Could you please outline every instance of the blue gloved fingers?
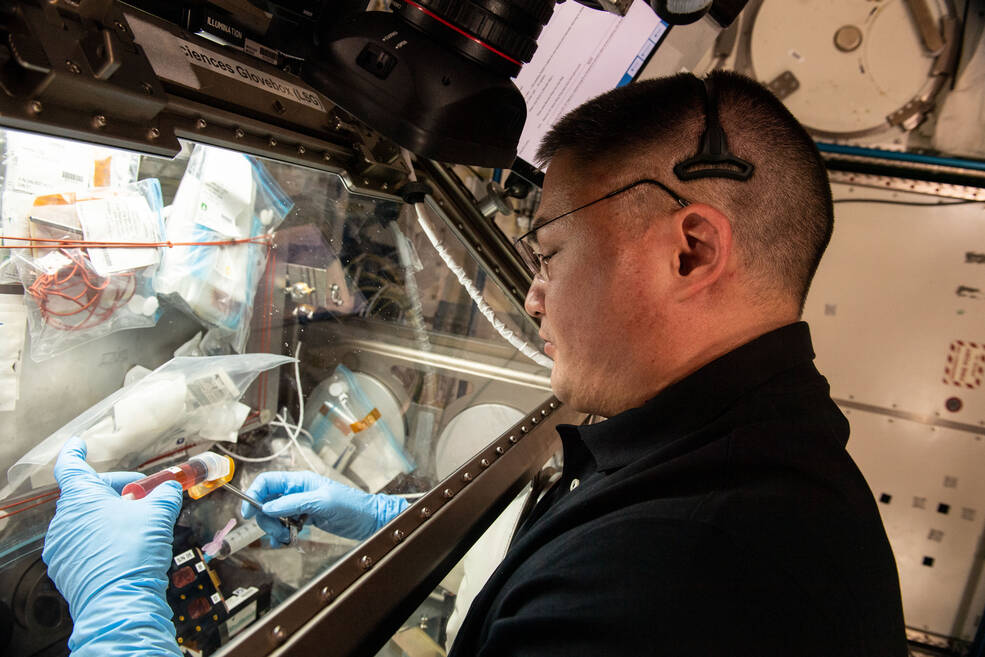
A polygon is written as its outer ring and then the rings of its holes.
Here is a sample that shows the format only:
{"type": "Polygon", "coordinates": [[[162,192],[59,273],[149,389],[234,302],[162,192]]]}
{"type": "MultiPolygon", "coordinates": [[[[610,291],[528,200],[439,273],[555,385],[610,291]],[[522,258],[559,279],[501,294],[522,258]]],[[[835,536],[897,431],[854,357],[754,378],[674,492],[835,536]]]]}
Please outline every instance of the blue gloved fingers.
{"type": "Polygon", "coordinates": [[[270,517],[263,513],[257,513],[256,517],[259,526],[276,541],[283,545],[288,544],[290,539],[290,530],[282,524],[277,518],[270,517]]]}
{"type": "Polygon", "coordinates": [[[247,490],[247,494],[262,503],[274,498],[289,494],[304,492],[320,486],[325,479],[310,471],[273,471],[259,474],[253,481],[247,490]]]}
{"type": "Polygon", "coordinates": [[[313,516],[324,513],[327,500],[321,489],[313,491],[285,495],[267,502],[263,503],[263,514],[273,517],[288,517],[297,516],[305,513],[313,516]]]}
{"type": "MultiPolygon", "coordinates": [[[[259,474],[244,493],[261,503],[285,495],[312,490],[320,486],[325,479],[310,471],[296,472],[273,471],[259,474]]],[[[256,509],[244,501],[241,505],[241,515],[247,520],[255,514],[256,509]]]]}
{"type": "Polygon", "coordinates": [[[166,529],[170,540],[174,525],[181,510],[183,498],[183,491],[180,484],[175,481],[166,481],[155,488],[141,501],[151,509],[154,518],[162,520],[167,526],[161,525],[161,529],[166,529]]]}
{"type": "Polygon", "coordinates": [[[87,448],[85,442],[77,437],[71,437],[64,445],[59,454],[54,467],[54,476],[60,488],[62,496],[88,489],[93,490],[103,489],[109,493],[109,487],[86,461],[87,448]]]}
{"type": "Polygon", "coordinates": [[[119,494],[126,485],[145,477],[143,474],[135,472],[125,472],[121,471],[117,472],[99,473],[98,475],[101,480],[112,488],[119,494]]]}

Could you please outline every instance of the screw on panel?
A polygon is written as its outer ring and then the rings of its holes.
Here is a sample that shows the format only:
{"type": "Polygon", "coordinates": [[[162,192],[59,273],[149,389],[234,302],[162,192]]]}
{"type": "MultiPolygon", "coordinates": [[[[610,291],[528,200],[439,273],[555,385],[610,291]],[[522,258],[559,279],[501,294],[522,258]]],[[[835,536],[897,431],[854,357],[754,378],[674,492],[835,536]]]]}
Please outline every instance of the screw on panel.
{"type": "Polygon", "coordinates": [[[362,184],[366,186],[367,186],[371,183],[370,182],[369,180],[364,178],[362,181],[362,184]]]}
{"type": "Polygon", "coordinates": [[[321,600],[322,604],[329,602],[333,598],[335,594],[334,590],[329,588],[327,585],[321,588],[319,595],[321,600]]]}
{"type": "Polygon", "coordinates": [[[74,74],[80,74],[81,70],[77,64],[71,60],[65,60],[65,64],[69,71],[74,74]]]}
{"type": "Polygon", "coordinates": [[[521,425],[520,431],[523,433],[527,433],[529,430],[529,428],[525,425],[521,425]]]}
{"type": "Polygon", "coordinates": [[[151,140],[157,140],[160,136],[160,131],[158,128],[154,127],[148,131],[148,138],[151,140]]]}
{"type": "Polygon", "coordinates": [[[373,566],[373,561],[371,557],[365,554],[359,561],[360,568],[364,570],[368,570],[373,566]]]}
{"type": "Polygon", "coordinates": [[[115,21],[113,25],[117,30],[121,31],[125,31],[125,25],[120,21],[115,21]]]}
{"type": "Polygon", "coordinates": [[[540,410],[540,414],[542,417],[546,417],[548,414],[548,410],[546,409],[542,409],[540,410]]]}
{"type": "Polygon", "coordinates": [[[490,463],[488,459],[484,458],[480,460],[480,463],[481,467],[485,468],[489,467],[490,463]]]}
{"type": "Polygon", "coordinates": [[[514,444],[518,442],[518,437],[515,435],[510,435],[508,439],[510,443],[514,444]]]}
{"type": "Polygon", "coordinates": [[[446,499],[450,499],[454,497],[455,493],[451,488],[445,488],[443,492],[443,494],[446,499]]]}
{"type": "Polygon", "coordinates": [[[273,104],[273,110],[279,114],[284,114],[287,110],[286,106],[279,100],[275,100],[273,104]]]}
{"type": "Polygon", "coordinates": [[[141,82],[139,86],[142,92],[146,95],[153,95],[154,91],[153,86],[149,83],[145,82],[141,82]]]}
{"type": "Polygon", "coordinates": [[[332,157],[331,153],[327,152],[326,151],[323,155],[323,159],[326,161],[331,161],[332,157]]]}
{"type": "Polygon", "coordinates": [[[298,145],[297,150],[299,155],[304,155],[306,152],[306,148],[302,145],[298,145]]]}
{"type": "Polygon", "coordinates": [[[462,479],[464,482],[468,482],[472,480],[472,475],[468,472],[466,472],[462,474],[462,479]]]}
{"type": "Polygon", "coordinates": [[[535,416],[530,419],[530,420],[532,424],[536,424],[539,422],[539,418],[535,416]]]}
{"type": "Polygon", "coordinates": [[[403,530],[399,529],[395,529],[392,533],[392,538],[395,543],[400,543],[406,538],[406,534],[403,530]]]}
{"type": "Polygon", "coordinates": [[[549,407],[552,409],[556,409],[557,407],[557,402],[553,401],[552,400],[549,404],[549,407]]]}
{"type": "Polygon", "coordinates": [[[383,190],[388,190],[389,188],[389,183],[385,182],[383,182],[381,187],[382,187],[383,190]]]}
{"type": "Polygon", "coordinates": [[[426,519],[430,518],[432,514],[432,510],[428,507],[426,507],[426,506],[422,508],[420,512],[420,516],[424,519],[426,519]]]}
{"type": "Polygon", "coordinates": [[[285,630],[279,625],[276,625],[271,631],[271,638],[278,644],[283,642],[287,637],[285,630]]]}
{"type": "Polygon", "coordinates": [[[234,135],[236,139],[243,139],[245,136],[245,131],[241,128],[236,128],[234,131],[234,135]]]}
{"type": "Polygon", "coordinates": [[[98,114],[93,117],[92,121],[92,125],[97,128],[104,128],[107,124],[107,120],[105,116],[106,115],[98,114]]]}
{"type": "Polygon", "coordinates": [[[277,145],[277,141],[274,137],[270,137],[268,141],[269,146],[274,147],[277,145]]]}
{"type": "Polygon", "coordinates": [[[34,100],[29,103],[29,111],[34,114],[42,113],[43,108],[43,104],[38,100],[34,100]]]}
{"type": "Polygon", "coordinates": [[[205,119],[203,118],[198,118],[196,122],[196,128],[200,130],[205,129],[208,125],[205,119]]]}
{"type": "Polygon", "coordinates": [[[502,455],[506,452],[502,446],[497,446],[494,451],[495,451],[497,455],[502,455]]]}

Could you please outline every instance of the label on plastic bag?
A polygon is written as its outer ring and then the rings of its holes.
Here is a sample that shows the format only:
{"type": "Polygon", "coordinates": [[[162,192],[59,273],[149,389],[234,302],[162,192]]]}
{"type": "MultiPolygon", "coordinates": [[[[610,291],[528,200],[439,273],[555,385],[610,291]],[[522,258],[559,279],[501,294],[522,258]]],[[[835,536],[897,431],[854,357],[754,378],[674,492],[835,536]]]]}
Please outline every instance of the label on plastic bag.
{"type": "Polygon", "coordinates": [[[188,382],[188,395],[199,406],[206,406],[226,401],[238,399],[240,393],[233,382],[224,370],[218,369],[206,376],[188,382]]]}
{"type": "MultiPolygon", "coordinates": [[[[125,196],[85,201],[77,203],[77,210],[86,240],[140,243],[154,243],[162,241],[159,222],[144,196],[125,196]]],[[[156,264],[161,257],[157,248],[89,248],[89,256],[96,271],[101,275],[131,270],[156,264]]]]}
{"type": "MultiPolygon", "coordinates": [[[[237,224],[248,210],[247,206],[221,186],[213,183],[208,183],[203,185],[200,191],[198,211],[196,215],[196,222],[224,236],[234,239],[245,237],[237,224]]],[[[249,176],[248,161],[242,158],[247,167],[246,172],[249,176]]]]}

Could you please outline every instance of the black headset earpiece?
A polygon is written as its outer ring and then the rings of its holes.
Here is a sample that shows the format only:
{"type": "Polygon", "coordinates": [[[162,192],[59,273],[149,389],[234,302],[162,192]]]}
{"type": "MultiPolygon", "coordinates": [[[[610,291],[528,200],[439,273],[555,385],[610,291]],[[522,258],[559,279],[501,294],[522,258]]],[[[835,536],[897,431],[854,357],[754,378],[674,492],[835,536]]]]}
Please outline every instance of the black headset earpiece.
{"type": "Polygon", "coordinates": [[[677,163],[673,170],[678,179],[686,181],[702,178],[723,177],[742,181],[746,181],[752,176],[755,169],[754,165],[736,156],[729,150],[726,137],[719,120],[717,95],[714,84],[710,78],[706,78],[703,84],[699,81],[705,101],[706,127],[701,139],[699,152],[694,156],[677,163]]]}

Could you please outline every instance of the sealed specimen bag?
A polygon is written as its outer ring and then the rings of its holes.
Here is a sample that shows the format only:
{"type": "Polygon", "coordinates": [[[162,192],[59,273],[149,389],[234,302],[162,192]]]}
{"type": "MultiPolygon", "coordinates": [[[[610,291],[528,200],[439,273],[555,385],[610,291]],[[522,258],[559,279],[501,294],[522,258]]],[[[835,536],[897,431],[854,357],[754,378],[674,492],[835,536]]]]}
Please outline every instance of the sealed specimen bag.
{"type": "MultiPolygon", "coordinates": [[[[140,156],[135,153],[12,130],[0,131],[2,139],[2,174],[0,178],[0,236],[26,236],[29,231],[29,216],[33,202],[39,196],[72,192],[81,192],[100,187],[121,187],[136,181],[140,156]]],[[[0,282],[18,282],[17,271],[7,264],[8,250],[0,250],[0,282]]],[[[6,239],[5,244],[16,247],[21,243],[6,239]]]]}
{"type": "Polygon", "coordinates": [[[0,492],[0,499],[7,497],[30,478],[33,488],[53,483],[52,470],[55,458],[64,443],[72,436],[81,436],[86,442],[88,450],[87,461],[98,470],[127,470],[191,442],[234,441],[251,408],[238,400],[260,373],[292,361],[290,357],[262,353],[256,354],[187,358],[174,358],[133,384],[117,391],[96,404],[55,432],[28,452],[8,470],[8,484],[0,492]]]}
{"type": "Polygon", "coordinates": [[[257,159],[235,152],[199,145],[194,148],[167,217],[167,239],[173,242],[199,242],[203,244],[169,248],[155,280],[155,289],[195,316],[205,325],[226,333],[233,350],[242,353],[246,345],[256,286],[265,269],[268,245],[261,239],[270,236],[291,209],[292,203],[257,159]],[[256,242],[227,244],[221,242],[250,239],[256,242]]]}
{"type": "Polygon", "coordinates": [[[161,315],[152,280],[162,256],[162,248],[154,246],[135,247],[139,244],[160,244],[164,234],[160,185],[154,178],[127,185],[37,196],[27,211],[26,237],[31,247],[17,250],[12,260],[24,287],[30,335],[30,353],[33,360],[41,361],[69,349],[120,330],[154,326],[161,315]],[[96,247],[95,243],[112,243],[105,248],[96,247]]]}

